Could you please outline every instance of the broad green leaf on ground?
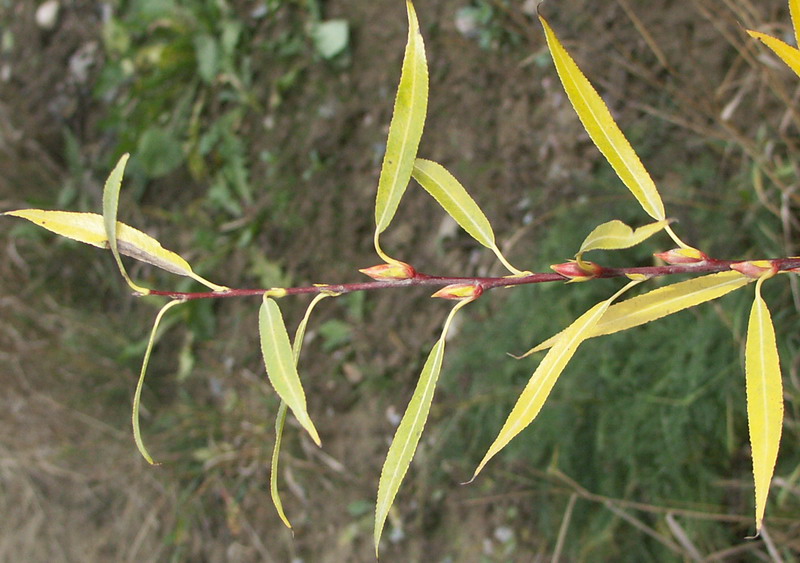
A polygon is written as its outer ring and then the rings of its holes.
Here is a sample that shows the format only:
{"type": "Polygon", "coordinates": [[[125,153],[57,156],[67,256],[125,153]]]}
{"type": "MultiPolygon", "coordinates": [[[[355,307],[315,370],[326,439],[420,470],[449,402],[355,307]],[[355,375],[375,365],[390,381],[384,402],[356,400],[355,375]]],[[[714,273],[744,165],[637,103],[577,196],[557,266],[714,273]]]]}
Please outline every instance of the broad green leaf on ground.
{"type": "MultiPolygon", "coordinates": [[[[287,405],[285,401],[281,400],[276,419],[275,427],[276,433],[276,438],[271,459],[270,486],[270,491],[272,500],[278,514],[282,521],[289,529],[293,528],[284,511],[278,488],[278,475],[279,457],[287,409],[287,405]]],[[[310,303],[296,331],[292,347],[292,351],[295,365],[297,365],[304,338],[306,327],[312,311],[321,300],[332,295],[328,293],[320,293],[310,303]]]]}
{"type": "MultiPolygon", "coordinates": [[[[591,332],[587,338],[591,338],[623,331],[658,319],[720,297],[755,281],[735,271],[725,271],[688,280],[662,287],[613,305],[606,312],[591,332]]],[[[534,353],[550,348],[561,338],[563,332],[553,336],[517,358],[522,358],[534,353]]]]}
{"type": "Polygon", "coordinates": [[[757,534],[761,530],[769,489],[777,458],[783,422],[783,401],[782,378],[774,330],[769,311],[761,295],[761,286],[765,278],[761,277],[756,284],[755,298],[749,318],[745,350],[746,386],[748,421],[752,453],[755,490],[755,517],[757,534]]]}
{"type": "Polygon", "coordinates": [[[142,456],[151,464],[155,464],[151,456],[144,445],[141,435],[139,420],[139,415],[142,390],[149,361],[151,354],[157,335],[158,328],[164,315],[168,310],[177,305],[186,302],[181,300],[173,300],[164,305],[157,314],[151,333],[145,353],[139,377],[135,391],[132,410],[132,422],[134,438],[137,447],[142,456]]]}
{"type": "Polygon", "coordinates": [[[611,165],[619,177],[632,193],[647,213],[656,220],[664,220],[666,216],[662,200],[652,179],[628,141],[612,117],[605,103],[569,54],[564,48],[544,18],[539,17],[544,28],[546,39],[560,79],[571,102],[586,130],[595,144],[611,165]]]}
{"type": "Polygon", "coordinates": [[[121,259],[117,241],[117,218],[119,194],[122,179],[129,154],[124,153],[112,171],[106,181],[103,192],[103,212],[104,228],[108,243],[121,274],[130,287],[135,291],[142,294],[148,294],[149,290],[134,283],[128,274],[121,259]]]}
{"type": "Polygon", "coordinates": [[[748,34],[764,43],[768,47],[780,58],[800,77],[800,50],[787,44],[781,40],[763,33],[751,30],[747,30],[748,34]]]}
{"type": "Polygon", "coordinates": [[[407,0],[407,7],[409,30],[401,74],[380,175],[375,208],[376,229],[374,240],[376,251],[386,262],[394,262],[380,249],[379,236],[388,226],[394,216],[400,200],[409,183],[426,116],[428,97],[428,73],[423,40],[414,8],[411,2],[407,0]]]}
{"type": "Polygon", "coordinates": [[[587,337],[613,301],[630,288],[641,282],[633,280],[610,298],[595,305],[564,330],[561,336],[537,367],[497,436],[473,474],[473,480],[491,459],[535,419],[559,377],[579,346],[587,337]]]}
{"type": "MultiPolygon", "coordinates": [[[[100,214],[89,213],[34,209],[25,209],[3,213],[7,215],[23,218],[56,234],[87,244],[101,248],[109,248],[109,242],[106,234],[104,220],[100,214]]],[[[190,265],[182,258],[174,252],[164,249],[158,241],[148,235],[121,222],[117,222],[116,236],[118,249],[120,253],[178,275],[187,276],[205,285],[214,291],[224,291],[229,288],[214,284],[194,273],[190,265]]]]}
{"type": "Polygon", "coordinates": [[[613,220],[597,226],[584,240],[576,257],[579,261],[583,253],[596,249],[612,250],[629,248],[639,244],[651,236],[661,231],[669,224],[668,220],[659,221],[638,228],[634,230],[620,220],[613,220]]]}
{"type": "Polygon", "coordinates": [[[377,497],[374,533],[374,540],[377,557],[382,532],[391,507],[413,457],[429,414],[435,388],[442,365],[447,331],[456,313],[473,299],[466,299],[457,303],[446,319],[441,336],[432,349],[424,365],[413,395],[396,431],[385,460],[380,477],[377,497]]]}
{"type": "Polygon", "coordinates": [[[414,164],[412,175],[415,179],[465,231],[478,242],[493,251],[501,262],[515,275],[524,273],[510,265],[497,246],[492,228],[488,220],[480,208],[463,186],[452,174],[441,165],[433,161],[417,158],[414,164]]]}
{"type": "Polygon", "coordinates": [[[315,443],[319,446],[321,442],[317,431],[308,415],[305,394],[298,374],[292,349],[281,312],[275,300],[265,295],[259,313],[259,330],[262,352],[268,376],[273,387],[281,399],[285,401],[301,425],[309,434],[315,443]]]}

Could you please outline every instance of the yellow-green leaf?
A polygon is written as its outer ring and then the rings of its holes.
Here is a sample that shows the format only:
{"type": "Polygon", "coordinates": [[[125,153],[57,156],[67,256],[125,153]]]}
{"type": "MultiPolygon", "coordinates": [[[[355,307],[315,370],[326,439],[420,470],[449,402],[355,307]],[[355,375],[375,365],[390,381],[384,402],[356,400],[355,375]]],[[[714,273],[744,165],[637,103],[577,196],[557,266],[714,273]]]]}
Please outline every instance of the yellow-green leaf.
{"type": "Polygon", "coordinates": [[[745,351],[746,385],[748,420],[752,454],[755,491],[755,517],[757,534],[761,529],[769,489],[777,458],[783,422],[783,401],[782,378],[774,330],[769,311],[761,295],[761,285],[766,277],[761,277],[756,284],[755,298],[749,318],[745,351]]]}
{"type": "Polygon", "coordinates": [[[781,40],[763,33],[751,30],[747,30],[748,34],[764,43],[768,47],[780,58],[800,77],[800,50],[787,44],[781,40]]]}
{"type": "Polygon", "coordinates": [[[119,192],[121,187],[121,183],[125,167],[129,157],[129,153],[124,153],[110,174],[106,181],[103,192],[103,210],[104,228],[109,246],[122,276],[131,288],[135,291],[142,294],[148,294],[150,290],[134,283],[128,274],[121,259],[117,241],[117,219],[119,192]]]}
{"type": "Polygon", "coordinates": [[[597,249],[612,250],[628,248],[639,244],[651,236],[661,231],[670,223],[667,219],[639,227],[635,230],[619,220],[613,220],[597,226],[586,238],[583,242],[577,255],[579,257],[586,252],[597,249]]]}
{"type": "Polygon", "coordinates": [[[259,313],[259,329],[262,353],[268,376],[273,387],[281,399],[285,401],[301,425],[306,430],[317,445],[321,444],[319,436],[308,414],[305,395],[297,370],[292,349],[280,309],[273,299],[265,295],[259,313]]]}
{"type": "MultiPolygon", "coordinates": [[[[270,492],[272,500],[278,514],[285,526],[291,529],[291,524],[284,511],[278,488],[278,479],[279,457],[282,441],[283,432],[287,410],[287,405],[285,401],[281,400],[275,422],[276,438],[271,459],[270,484],[270,492]]],[[[310,303],[295,333],[292,350],[295,365],[297,365],[304,338],[306,328],[312,311],[321,300],[334,294],[320,293],[310,303]]]]}
{"type": "Polygon", "coordinates": [[[790,17],[791,19],[794,32],[796,45],[800,46],[800,0],[789,0],[790,17]]]}
{"type": "MultiPolygon", "coordinates": [[[[588,338],[611,334],[629,329],[718,298],[746,285],[754,280],[734,271],[725,271],[680,282],[659,288],[611,306],[593,329],[588,338]]],[[[553,336],[525,353],[520,358],[551,347],[561,338],[563,332],[553,336]]]]}
{"type": "Polygon", "coordinates": [[[141,395],[147,369],[159,326],[164,315],[168,310],[177,305],[186,302],[179,300],[174,300],[169,302],[161,308],[156,317],[150,336],[143,360],[142,365],[133,400],[132,415],[132,422],[134,438],[137,447],[142,456],[151,464],[155,464],[151,456],[145,447],[141,435],[139,417],[141,395]]]}
{"type": "Polygon", "coordinates": [[[391,507],[413,457],[429,414],[435,388],[442,365],[447,331],[456,312],[472,300],[466,299],[456,304],[445,321],[441,337],[433,347],[424,365],[413,395],[396,431],[385,460],[380,477],[377,497],[374,533],[374,542],[377,556],[382,532],[391,507]]]}
{"type": "Polygon", "coordinates": [[[632,193],[647,213],[656,220],[662,220],[666,218],[662,200],[652,179],[628,141],[612,117],[605,103],[569,54],[564,48],[546,21],[540,16],[541,22],[544,28],[549,49],[553,58],[558,74],[568,96],[584,127],[595,144],[611,165],[619,177],[632,193]]]}
{"type": "MultiPolygon", "coordinates": [[[[25,209],[3,213],[7,215],[23,218],[56,234],[87,244],[101,248],[109,248],[103,216],[96,214],[53,210],[25,209]]],[[[172,273],[192,278],[215,291],[224,291],[228,288],[210,282],[194,273],[190,265],[182,258],[174,252],[164,249],[158,241],[148,235],[121,222],[117,222],[116,236],[118,249],[120,253],[150,264],[172,273]]]]}
{"type": "Polygon", "coordinates": [[[441,165],[433,161],[417,158],[414,164],[412,175],[418,182],[466,232],[482,245],[491,249],[506,267],[514,274],[524,273],[510,265],[497,246],[492,228],[488,220],[480,208],[463,186],[452,174],[441,165]]]}
{"type": "Polygon", "coordinates": [[[533,421],[540,411],[557,380],[581,343],[587,338],[596,324],[616,298],[640,281],[631,281],[611,298],[595,305],[581,316],[562,332],[561,336],[552,347],[536,369],[516,403],[499,433],[475,471],[472,480],[476,477],[485,466],[488,461],[500,451],[516,436],[533,421]]]}
{"type": "Polygon", "coordinates": [[[410,180],[413,166],[425,122],[428,98],[428,73],[424,45],[415,10],[411,2],[407,0],[407,7],[409,30],[399,85],[396,96],[379,182],[376,200],[375,215],[376,224],[375,241],[376,250],[386,262],[391,262],[379,247],[379,236],[389,225],[410,180]]]}

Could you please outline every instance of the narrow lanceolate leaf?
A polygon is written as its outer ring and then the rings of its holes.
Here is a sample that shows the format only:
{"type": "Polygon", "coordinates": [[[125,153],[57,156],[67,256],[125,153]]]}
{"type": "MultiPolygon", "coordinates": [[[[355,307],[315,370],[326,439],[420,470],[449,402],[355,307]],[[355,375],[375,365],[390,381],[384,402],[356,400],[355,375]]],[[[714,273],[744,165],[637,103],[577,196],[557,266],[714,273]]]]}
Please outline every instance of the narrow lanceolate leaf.
{"type": "MultiPolygon", "coordinates": [[[[718,298],[746,285],[754,280],[734,271],[726,271],[684,281],[659,288],[611,306],[595,326],[587,338],[595,337],[623,331],[718,298]]],[[[563,332],[553,336],[525,353],[520,358],[552,347],[562,336],[563,332]]]]}
{"type": "Polygon", "coordinates": [[[374,540],[377,557],[382,532],[391,507],[416,450],[424,427],[428,417],[438,377],[441,370],[447,331],[456,312],[472,300],[466,299],[458,303],[451,311],[444,325],[441,337],[436,343],[429,354],[410,402],[397,429],[384,462],[379,482],[376,506],[374,540]]]}
{"type": "Polygon", "coordinates": [[[492,228],[488,220],[480,208],[463,186],[452,174],[441,165],[433,161],[417,158],[415,162],[412,174],[414,178],[471,237],[484,246],[491,249],[511,272],[518,275],[524,273],[509,264],[497,246],[492,228]]]}
{"type": "Polygon", "coordinates": [[[769,311],[761,295],[761,286],[765,278],[760,278],[756,285],[755,300],[750,312],[745,350],[746,386],[748,421],[752,453],[755,490],[755,517],[757,534],[761,530],[770,484],[776,463],[783,422],[783,402],[782,379],[774,330],[769,311]]]}
{"type": "Polygon", "coordinates": [[[184,302],[180,300],[174,300],[167,303],[158,313],[155,320],[144,356],[140,374],[135,391],[132,410],[132,422],[134,438],[137,447],[142,456],[151,464],[155,464],[151,456],[145,447],[141,435],[139,417],[141,395],[144,383],[145,377],[151,354],[156,338],[158,328],[163,317],[166,312],[173,307],[184,302]]]}
{"type": "MultiPolygon", "coordinates": [[[[276,433],[276,438],[271,459],[270,486],[270,492],[272,500],[278,514],[285,526],[291,529],[292,527],[290,522],[284,511],[278,487],[278,480],[279,458],[287,410],[287,405],[285,401],[281,400],[276,419],[275,427],[276,433]]],[[[311,313],[317,304],[324,298],[331,296],[331,294],[321,293],[316,296],[309,305],[303,318],[296,331],[292,347],[293,358],[296,366],[298,361],[304,338],[305,332],[311,313]]]]}
{"type": "Polygon", "coordinates": [[[662,220],[666,218],[662,200],[652,179],[628,141],[612,117],[605,103],[569,54],[564,48],[546,21],[540,17],[545,32],[548,45],[561,81],[569,98],[581,121],[594,143],[612,166],[619,177],[636,198],[647,213],[656,220],[662,220]]]}
{"type": "Polygon", "coordinates": [[[283,319],[277,304],[273,299],[265,296],[259,312],[259,329],[262,351],[268,376],[273,387],[281,399],[285,401],[301,425],[306,430],[317,445],[321,444],[320,438],[307,412],[306,399],[297,370],[292,349],[283,319]]]}
{"type": "Polygon", "coordinates": [[[121,274],[130,287],[135,291],[142,294],[149,294],[149,289],[140,286],[134,283],[128,274],[121,259],[117,241],[117,218],[119,194],[122,179],[129,154],[125,153],[120,159],[115,167],[110,174],[105,183],[103,194],[103,212],[104,228],[108,243],[121,274]]]}
{"type": "Polygon", "coordinates": [[[800,50],[787,44],[781,40],[763,33],[751,30],[747,30],[748,34],[764,43],[768,47],[791,68],[794,72],[800,76],[800,50]]]}
{"type": "Polygon", "coordinates": [[[394,216],[400,200],[406,189],[411,175],[426,116],[428,97],[428,73],[423,40],[414,8],[411,2],[407,1],[409,32],[399,83],[382,166],[376,200],[375,217],[376,222],[375,243],[376,249],[383,259],[390,262],[380,248],[378,237],[388,226],[394,216]]]}
{"type": "Polygon", "coordinates": [[[618,220],[613,220],[597,226],[586,238],[583,242],[577,255],[578,257],[586,252],[599,249],[608,250],[625,249],[639,244],[651,236],[661,231],[668,225],[669,221],[665,220],[645,225],[634,230],[624,223],[618,220]]]}
{"type": "MultiPolygon", "coordinates": [[[[56,234],[87,244],[101,248],[109,248],[109,243],[104,224],[104,219],[100,214],[89,213],[34,209],[25,209],[3,213],[7,215],[23,218],[56,234]]],[[[190,266],[184,259],[174,252],[164,249],[158,241],[148,235],[121,222],[117,222],[116,234],[118,251],[122,254],[150,264],[174,274],[190,277],[216,291],[224,291],[228,288],[210,282],[195,274],[190,266]]]]}
{"type": "Polygon", "coordinates": [[[794,32],[796,45],[800,46],[800,0],[789,0],[790,15],[794,32]]]}
{"type": "Polygon", "coordinates": [[[595,305],[564,330],[561,337],[543,359],[535,371],[519,398],[495,440],[474,472],[473,479],[479,474],[489,460],[494,456],[535,419],[559,377],[579,346],[587,337],[613,301],[621,294],[640,282],[632,281],[610,298],[595,305]]]}

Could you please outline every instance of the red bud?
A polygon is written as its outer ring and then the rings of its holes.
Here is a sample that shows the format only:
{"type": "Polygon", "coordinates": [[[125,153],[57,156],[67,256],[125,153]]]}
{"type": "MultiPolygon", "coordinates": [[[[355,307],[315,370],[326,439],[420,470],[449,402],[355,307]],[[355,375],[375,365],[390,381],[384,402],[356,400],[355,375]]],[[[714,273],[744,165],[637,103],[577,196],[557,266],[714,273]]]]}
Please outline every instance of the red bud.
{"type": "Polygon", "coordinates": [[[442,288],[433,294],[432,297],[454,300],[475,299],[481,296],[483,292],[483,286],[471,284],[451,284],[442,288]]]}
{"type": "Polygon", "coordinates": [[[655,253],[654,256],[661,259],[668,264],[692,264],[705,262],[709,257],[703,252],[694,248],[677,248],[671,250],[659,253],[655,253]]]}
{"type": "Polygon", "coordinates": [[[397,280],[410,279],[416,277],[416,272],[414,268],[407,263],[396,261],[398,262],[381,264],[359,270],[359,271],[375,280],[397,280]]]}
{"type": "Polygon", "coordinates": [[[777,273],[778,269],[776,264],[768,260],[757,260],[755,261],[748,261],[731,264],[730,268],[739,272],[748,277],[757,279],[765,276],[770,277],[777,273]]]}
{"type": "Polygon", "coordinates": [[[585,261],[570,261],[565,263],[557,264],[549,266],[556,272],[569,279],[570,282],[580,282],[589,280],[597,277],[602,271],[602,267],[593,262],[585,261]]]}

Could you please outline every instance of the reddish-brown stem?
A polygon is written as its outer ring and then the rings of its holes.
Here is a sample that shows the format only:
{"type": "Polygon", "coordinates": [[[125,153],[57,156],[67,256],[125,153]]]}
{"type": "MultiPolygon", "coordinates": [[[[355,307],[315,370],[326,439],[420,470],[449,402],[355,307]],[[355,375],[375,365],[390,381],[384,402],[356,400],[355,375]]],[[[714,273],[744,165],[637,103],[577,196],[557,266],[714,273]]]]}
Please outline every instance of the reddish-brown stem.
{"type": "MultiPolygon", "coordinates": [[[[441,287],[453,284],[469,284],[480,286],[483,291],[496,288],[569,280],[558,273],[535,273],[519,277],[451,277],[435,276],[416,272],[413,278],[398,280],[384,280],[339,284],[319,284],[281,289],[281,295],[315,294],[325,292],[340,294],[393,288],[423,286],[441,287]]],[[[649,278],[677,274],[706,274],[726,271],[739,261],[709,259],[699,263],[627,268],[609,268],[601,267],[595,278],[610,278],[643,275],[649,278]]],[[[256,296],[262,295],[272,289],[231,289],[225,292],[183,292],[152,290],[149,294],[186,300],[256,296]]],[[[778,271],[786,271],[800,268],[800,258],[768,259],[778,271]]]]}

